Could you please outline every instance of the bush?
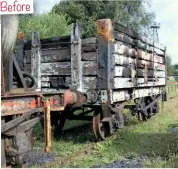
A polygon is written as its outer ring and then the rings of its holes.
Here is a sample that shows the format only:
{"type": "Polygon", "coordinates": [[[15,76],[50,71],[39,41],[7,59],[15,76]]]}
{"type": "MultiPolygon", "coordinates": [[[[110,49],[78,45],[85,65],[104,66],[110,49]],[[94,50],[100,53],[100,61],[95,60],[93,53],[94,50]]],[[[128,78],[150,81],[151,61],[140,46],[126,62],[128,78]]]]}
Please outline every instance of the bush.
{"type": "Polygon", "coordinates": [[[68,25],[68,21],[66,20],[65,16],[56,14],[54,13],[49,13],[47,14],[42,14],[34,15],[22,16],[20,20],[19,28],[19,32],[24,32],[27,40],[31,39],[32,33],[36,31],[40,33],[40,37],[41,39],[51,37],[58,36],[62,36],[69,35],[70,33],[70,25],[68,25]]]}
{"type": "Polygon", "coordinates": [[[178,77],[175,77],[175,81],[177,81],[178,83],[178,77]]]}

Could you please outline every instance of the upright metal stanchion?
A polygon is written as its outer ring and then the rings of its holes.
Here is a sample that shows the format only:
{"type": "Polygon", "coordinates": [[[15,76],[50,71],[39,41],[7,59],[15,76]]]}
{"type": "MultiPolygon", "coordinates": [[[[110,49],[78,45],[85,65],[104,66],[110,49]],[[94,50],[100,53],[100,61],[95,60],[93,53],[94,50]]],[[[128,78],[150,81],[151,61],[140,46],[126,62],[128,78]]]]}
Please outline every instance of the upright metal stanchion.
{"type": "Polygon", "coordinates": [[[51,121],[50,117],[51,119],[50,114],[50,102],[49,100],[45,100],[44,103],[44,109],[45,107],[44,112],[44,125],[45,141],[45,152],[49,152],[50,151],[51,143],[51,121]]]}

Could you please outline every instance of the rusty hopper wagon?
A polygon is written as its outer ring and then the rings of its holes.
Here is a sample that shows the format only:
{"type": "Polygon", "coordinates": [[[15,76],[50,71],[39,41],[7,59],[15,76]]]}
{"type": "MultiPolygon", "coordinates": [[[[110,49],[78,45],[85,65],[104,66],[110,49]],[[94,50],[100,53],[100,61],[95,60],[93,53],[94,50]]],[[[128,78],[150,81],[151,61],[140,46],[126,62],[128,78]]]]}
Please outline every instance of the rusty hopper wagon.
{"type": "Polygon", "coordinates": [[[166,101],[167,97],[166,88],[167,83],[166,72],[166,49],[165,47],[142,36],[130,29],[116,22],[112,23],[110,19],[97,20],[97,36],[92,38],[85,39],[81,39],[79,29],[77,24],[72,24],[72,31],[70,36],[49,38],[47,39],[39,39],[38,33],[33,33],[32,37],[32,41],[28,41],[23,44],[23,60],[21,60],[22,69],[34,75],[37,82],[36,89],[41,90],[46,93],[57,92],[63,93],[63,101],[64,111],[58,111],[51,113],[51,121],[57,132],[61,131],[64,125],[66,119],[73,120],[73,119],[86,120],[93,120],[93,130],[96,137],[101,140],[112,134],[116,129],[124,127],[124,120],[122,110],[125,106],[130,108],[133,115],[137,115],[139,120],[145,121],[155,114],[159,111],[159,99],[166,101]],[[133,98],[135,104],[130,106],[126,104],[133,98]],[[75,111],[81,109],[81,114],[76,114],[75,111]]]}

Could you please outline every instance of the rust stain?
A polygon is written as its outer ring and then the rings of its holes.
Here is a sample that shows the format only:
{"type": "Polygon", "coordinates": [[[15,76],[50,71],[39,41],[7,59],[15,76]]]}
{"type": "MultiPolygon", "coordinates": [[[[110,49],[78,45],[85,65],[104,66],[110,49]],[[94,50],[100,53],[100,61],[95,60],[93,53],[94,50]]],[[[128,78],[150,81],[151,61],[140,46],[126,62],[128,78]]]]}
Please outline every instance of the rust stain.
{"type": "Polygon", "coordinates": [[[1,103],[1,108],[2,112],[5,111],[11,111],[18,110],[27,109],[31,109],[36,107],[36,99],[34,98],[29,98],[25,99],[17,99],[3,100],[1,103]]]}
{"type": "Polygon", "coordinates": [[[27,95],[23,96],[25,95],[18,96],[20,95],[16,96],[12,96],[8,95],[10,96],[2,97],[1,105],[1,109],[2,113],[8,111],[20,111],[26,109],[30,109],[37,108],[41,107],[41,103],[42,101],[40,96],[38,95],[34,96],[32,95],[28,95],[28,98],[27,95]]]}
{"type": "Polygon", "coordinates": [[[46,142],[45,152],[49,152],[50,151],[51,143],[51,127],[50,112],[50,100],[49,102],[48,100],[44,102],[44,106],[46,107],[44,113],[45,116],[44,121],[45,126],[44,130],[45,134],[45,144],[46,142]]]}
{"type": "Polygon", "coordinates": [[[114,41],[113,35],[112,32],[113,28],[112,30],[112,23],[110,19],[100,19],[102,20],[98,20],[97,23],[97,33],[100,35],[104,36],[105,39],[109,41],[114,41]]]}
{"type": "Polygon", "coordinates": [[[18,40],[24,40],[25,38],[25,33],[23,32],[19,32],[17,36],[18,40]]]}

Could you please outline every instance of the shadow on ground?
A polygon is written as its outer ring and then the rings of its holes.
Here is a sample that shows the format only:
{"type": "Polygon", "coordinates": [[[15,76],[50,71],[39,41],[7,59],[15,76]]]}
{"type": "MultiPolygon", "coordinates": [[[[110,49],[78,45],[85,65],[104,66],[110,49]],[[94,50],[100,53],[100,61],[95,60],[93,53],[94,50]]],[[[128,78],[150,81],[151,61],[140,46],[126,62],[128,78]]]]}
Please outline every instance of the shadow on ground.
{"type": "Polygon", "coordinates": [[[55,134],[54,136],[55,140],[59,140],[61,139],[65,141],[73,141],[73,143],[82,143],[91,142],[95,141],[95,139],[94,135],[92,131],[92,123],[88,123],[86,124],[85,124],[73,127],[66,129],[63,130],[62,133],[55,134]]]}

